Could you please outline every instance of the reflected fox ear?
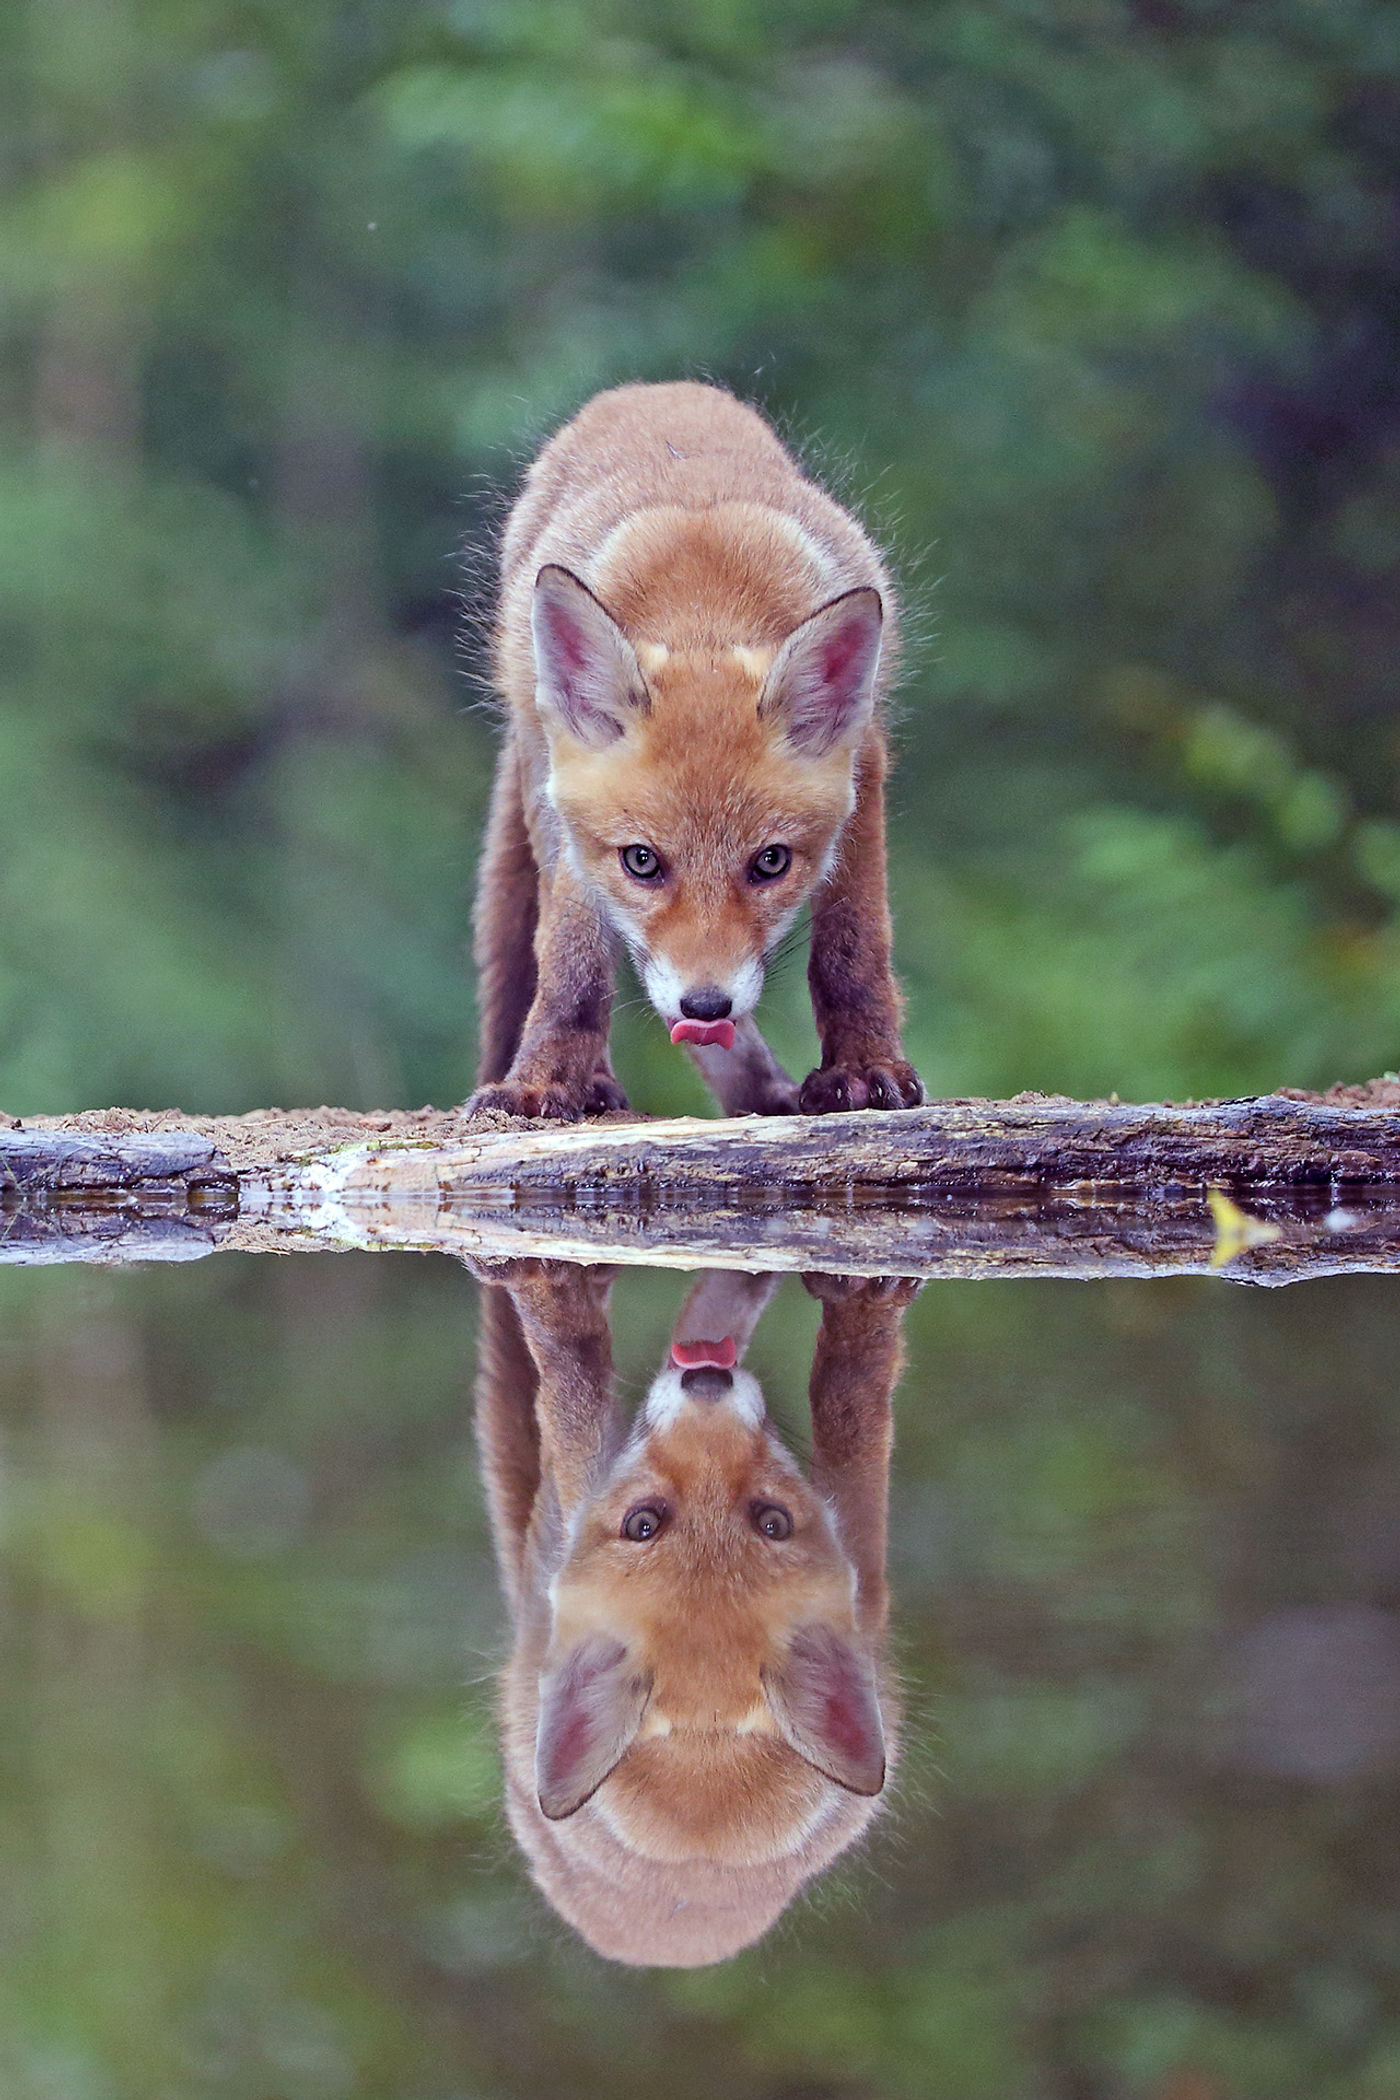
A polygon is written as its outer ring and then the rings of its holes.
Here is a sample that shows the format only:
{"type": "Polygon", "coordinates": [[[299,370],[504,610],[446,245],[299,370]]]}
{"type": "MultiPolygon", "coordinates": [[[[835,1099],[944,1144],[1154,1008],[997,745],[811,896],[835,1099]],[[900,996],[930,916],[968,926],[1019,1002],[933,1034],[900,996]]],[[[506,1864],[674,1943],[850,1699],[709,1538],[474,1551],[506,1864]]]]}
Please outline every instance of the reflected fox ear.
{"type": "Polygon", "coordinates": [[[854,742],[872,717],[881,644],[883,615],[880,594],[872,588],[857,588],[829,602],[808,617],[788,636],[765,680],[759,703],[759,716],[779,721],[790,744],[810,757],[822,757],[839,744],[854,742]]]}
{"type": "Polygon", "coordinates": [[[847,1790],[866,1797],[880,1794],[885,1780],[885,1746],[874,1673],[868,1661],[829,1627],[815,1623],[797,1630],[784,1663],[764,1672],[765,1691],[781,1734],[802,1759],[847,1790]]]}
{"type": "Polygon", "coordinates": [[[567,569],[551,564],[540,569],[533,593],[531,619],[539,705],[556,715],[570,735],[588,747],[602,748],[623,735],[630,710],[646,710],[649,703],[637,656],[621,628],[582,582],[567,569]]]}
{"type": "Polygon", "coordinates": [[[597,1636],[578,1645],[557,1667],[541,1676],[536,1748],[536,1782],[541,1811],[553,1822],[575,1814],[612,1771],[635,1739],[650,1695],[650,1680],[631,1667],[623,1644],[597,1636]]]}

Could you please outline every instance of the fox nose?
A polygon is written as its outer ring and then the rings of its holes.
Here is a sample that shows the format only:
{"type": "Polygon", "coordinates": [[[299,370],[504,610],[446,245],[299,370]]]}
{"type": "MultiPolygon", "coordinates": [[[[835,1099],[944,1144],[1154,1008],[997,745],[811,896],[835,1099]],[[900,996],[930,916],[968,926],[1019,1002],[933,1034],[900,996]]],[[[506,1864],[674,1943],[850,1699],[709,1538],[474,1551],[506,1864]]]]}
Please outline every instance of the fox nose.
{"type": "Polygon", "coordinates": [[[732,999],[717,986],[709,985],[691,989],[679,999],[680,1013],[686,1018],[701,1021],[716,1021],[728,1018],[732,1011],[732,999]]]}
{"type": "Polygon", "coordinates": [[[690,1397],[701,1400],[716,1401],[725,1397],[733,1387],[732,1372],[712,1366],[702,1366],[683,1371],[680,1378],[681,1389],[690,1397]]]}

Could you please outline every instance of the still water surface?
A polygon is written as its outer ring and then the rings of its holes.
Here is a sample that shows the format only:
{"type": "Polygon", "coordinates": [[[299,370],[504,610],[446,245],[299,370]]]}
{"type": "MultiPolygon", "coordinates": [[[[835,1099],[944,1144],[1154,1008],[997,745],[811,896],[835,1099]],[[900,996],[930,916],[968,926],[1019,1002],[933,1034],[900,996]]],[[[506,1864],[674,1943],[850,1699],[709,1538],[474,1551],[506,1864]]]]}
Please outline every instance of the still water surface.
{"type": "MultiPolygon", "coordinates": [[[[1391,2099],[1400,2084],[1400,1427],[1395,1400],[1400,1301],[1391,1278],[1352,1276],[1259,1293],[1209,1281],[934,1283],[908,1306],[890,1493],[891,1644],[903,1747],[868,1831],[801,1893],[757,1947],[708,1969],[634,1969],[600,1959],[538,1893],[504,1814],[494,1683],[510,1648],[471,1417],[480,1285],[443,1257],[226,1255],[193,1267],[0,1273],[0,1629],[6,1694],[0,1748],[0,2092],[14,2100],[461,2100],[531,2094],[845,2100],[924,2093],[951,2100],[1391,2099]]],[[[790,1277],[761,1316],[746,1360],[791,1448],[809,1449],[807,1383],[823,1307],[790,1277]]],[[[635,1408],[666,1357],[688,1279],[631,1271],[613,1287],[611,1333],[624,1407],[635,1408]]]]}

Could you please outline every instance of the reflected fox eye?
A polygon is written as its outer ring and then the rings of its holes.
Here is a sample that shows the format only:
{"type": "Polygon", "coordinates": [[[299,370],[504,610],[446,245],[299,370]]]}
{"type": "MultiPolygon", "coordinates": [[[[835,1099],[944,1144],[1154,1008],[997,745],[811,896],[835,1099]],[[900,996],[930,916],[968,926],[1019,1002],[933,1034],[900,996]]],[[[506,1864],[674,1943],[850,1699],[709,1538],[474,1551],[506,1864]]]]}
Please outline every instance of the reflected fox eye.
{"type": "Polygon", "coordinates": [[[630,1510],[624,1518],[621,1529],[621,1536],[634,1543],[647,1542],[659,1533],[665,1524],[668,1512],[663,1504],[642,1504],[630,1510]]]}
{"type": "Polygon", "coordinates": [[[790,849],[781,844],[770,844],[756,854],[750,864],[748,873],[750,881],[760,883],[776,880],[785,874],[791,866],[792,856],[790,849]]]}
{"type": "Polygon", "coordinates": [[[787,1539],[793,1532],[793,1521],[789,1511],[777,1504],[757,1502],[751,1506],[750,1515],[755,1528],[766,1538],[777,1541],[787,1539]]]}
{"type": "Polygon", "coordinates": [[[652,847],[642,843],[634,843],[620,849],[619,856],[624,871],[635,880],[649,882],[658,880],[663,872],[661,860],[652,847]]]}

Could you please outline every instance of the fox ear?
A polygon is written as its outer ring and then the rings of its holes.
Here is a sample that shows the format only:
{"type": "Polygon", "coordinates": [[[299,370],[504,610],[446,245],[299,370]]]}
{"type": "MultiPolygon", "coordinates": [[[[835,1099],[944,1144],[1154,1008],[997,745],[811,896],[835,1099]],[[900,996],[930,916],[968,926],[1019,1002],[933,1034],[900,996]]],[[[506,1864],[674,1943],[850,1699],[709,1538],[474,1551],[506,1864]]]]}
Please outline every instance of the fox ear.
{"type": "Polygon", "coordinates": [[[863,586],[830,601],[808,617],[787,637],[765,680],[759,703],[759,715],[780,721],[789,744],[811,757],[822,757],[839,744],[853,742],[872,716],[881,644],[883,612],[880,594],[863,586]]]}
{"type": "Polygon", "coordinates": [[[605,608],[573,573],[552,563],[540,569],[533,592],[531,618],[538,701],[555,715],[578,742],[601,749],[623,735],[629,711],[648,707],[644,680],[632,645],[605,608]]]}
{"type": "Polygon", "coordinates": [[[552,1822],[570,1817],[586,1802],[620,1761],[637,1733],[650,1695],[650,1681],[630,1666],[622,1643],[597,1637],[583,1642],[541,1678],[536,1747],[536,1785],[542,1812],[552,1822]]]}
{"type": "Polygon", "coordinates": [[[874,1673],[868,1661],[829,1627],[817,1623],[799,1629],[782,1664],[764,1673],[765,1691],[781,1734],[802,1759],[847,1790],[862,1796],[879,1795],[885,1780],[885,1746],[874,1673]]]}

